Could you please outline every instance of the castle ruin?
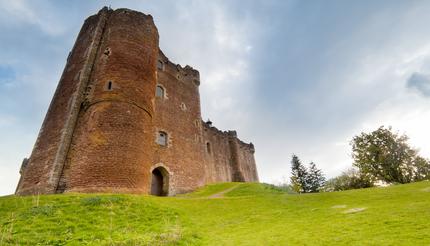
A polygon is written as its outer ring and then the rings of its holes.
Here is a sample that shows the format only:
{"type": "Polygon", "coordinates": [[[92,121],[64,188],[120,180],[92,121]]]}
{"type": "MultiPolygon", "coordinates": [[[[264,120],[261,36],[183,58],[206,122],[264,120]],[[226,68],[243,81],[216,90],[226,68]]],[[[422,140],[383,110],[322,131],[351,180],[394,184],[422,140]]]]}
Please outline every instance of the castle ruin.
{"type": "Polygon", "coordinates": [[[115,192],[172,195],[191,191],[208,183],[237,181],[242,182],[258,182],[253,145],[245,143],[238,139],[235,131],[220,131],[208,122],[202,122],[199,91],[200,80],[198,71],[189,66],[183,67],[170,61],[159,49],[159,34],[151,16],[128,9],[113,10],[105,7],[97,14],[87,18],[67,59],[66,65],[46,115],[30,158],[24,160],[20,171],[21,175],[16,191],[18,195],[72,192],[115,192]]]}

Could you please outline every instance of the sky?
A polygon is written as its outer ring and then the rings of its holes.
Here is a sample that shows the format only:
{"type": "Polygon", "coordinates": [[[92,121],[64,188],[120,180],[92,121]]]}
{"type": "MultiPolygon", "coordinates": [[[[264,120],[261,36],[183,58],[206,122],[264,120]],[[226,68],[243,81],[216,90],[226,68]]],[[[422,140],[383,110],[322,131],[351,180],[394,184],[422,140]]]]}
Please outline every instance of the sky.
{"type": "Polygon", "coordinates": [[[13,0],[0,0],[0,196],[14,193],[19,177],[19,169],[23,158],[29,156],[70,51],[85,18],[95,13],[104,6],[115,8],[130,8],[153,16],[160,35],[160,47],[171,61],[184,65],[188,64],[200,71],[201,79],[200,90],[203,120],[210,119],[217,128],[224,130],[236,129],[241,140],[254,143],[256,150],[255,155],[260,181],[272,183],[285,182],[289,177],[291,156],[296,153],[305,165],[313,160],[328,178],[338,175],[352,165],[350,141],[357,134],[374,130],[383,125],[392,127],[394,131],[410,136],[409,143],[418,149],[423,157],[430,158],[430,48],[430,1],[364,0],[360,1],[326,0],[303,1],[297,0],[233,0],[121,1],[13,0]]]}

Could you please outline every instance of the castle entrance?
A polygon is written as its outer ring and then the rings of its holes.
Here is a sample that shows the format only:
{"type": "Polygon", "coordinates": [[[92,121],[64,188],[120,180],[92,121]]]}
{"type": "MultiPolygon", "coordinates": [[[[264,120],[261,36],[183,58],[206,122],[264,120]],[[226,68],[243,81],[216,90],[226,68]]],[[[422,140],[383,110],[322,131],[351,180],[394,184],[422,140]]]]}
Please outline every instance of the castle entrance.
{"type": "Polygon", "coordinates": [[[151,190],[151,195],[162,196],[167,196],[168,194],[168,173],[166,169],[162,167],[157,167],[152,171],[151,190]]]}

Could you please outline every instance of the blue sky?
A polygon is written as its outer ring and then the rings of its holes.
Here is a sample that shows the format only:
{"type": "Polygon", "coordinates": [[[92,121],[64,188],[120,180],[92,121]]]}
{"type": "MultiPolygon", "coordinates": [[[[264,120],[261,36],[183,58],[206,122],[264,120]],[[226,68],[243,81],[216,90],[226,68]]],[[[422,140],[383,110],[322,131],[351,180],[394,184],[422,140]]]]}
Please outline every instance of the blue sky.
{"type": "Polygon", "coordinates": [[[125,7],[152,14],[160,34],[160,47],[171,60],[182,65],[189,64],[200,71],[202,82],[200,88],[203,118],[210,118],[219,129],[236,129],[241,139],[255,143],[257,164],[261,182],[279,182],[289,176],[291,155],[295,153],[306,163],[313,161],[331,178],[351,166],[349,141],[359,132],[373,130],[382,125],[392,125],[393,129],[409,136],[411,144],[419,149],[423,157],[430,157],[429,127],[430,123],[430,32],[428,26],[430,22],[430,1],[397,1],[393,0],[351,1],[320,0],[310,1],[267,0],[255,1],[192,1],[82,1],[0,0],[0,151],[0,195],[13,193],[19,177],[18,171],[23,158],[29,156],[48,106],[70,50],[85,18],[107,5],[117,8],[125,7]]]}

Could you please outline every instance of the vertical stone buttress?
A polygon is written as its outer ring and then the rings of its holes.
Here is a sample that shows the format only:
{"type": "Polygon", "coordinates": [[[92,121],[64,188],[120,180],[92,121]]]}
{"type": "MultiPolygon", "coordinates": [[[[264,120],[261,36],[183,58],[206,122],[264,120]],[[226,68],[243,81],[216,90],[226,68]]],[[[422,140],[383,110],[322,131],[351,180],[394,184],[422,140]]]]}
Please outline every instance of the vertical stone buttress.
{"type": "Polygon", "coordinates": [[[234,131],[230,131],[226,134],[228,134],[228,140],[230,148],[231,157],[230,158],[230,163],[232,171],[232,181],[237,182],[244,182],[245,180],[244,175],[240,167],[239,150],[238,142],[237,137],[237,133],[234,131]]]}
{"type": "Polygon", "coordinates": [[[98,14],[90,17],[85,21],[70,55],[27,165],[16,193],[20,194],[53,193],[67,191],[114,191],[147,192],[150,180],[148,171],[153,149],[152,139],[153,123],[152,125],[154,92],[156,80],[156,63],[158,52],[158,33],[151,16],[125,9],[110,10],[104,7],[98,14]]]}

